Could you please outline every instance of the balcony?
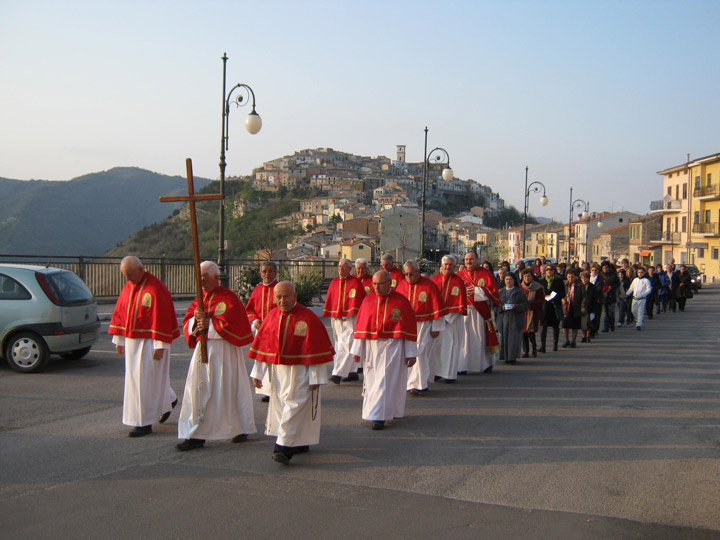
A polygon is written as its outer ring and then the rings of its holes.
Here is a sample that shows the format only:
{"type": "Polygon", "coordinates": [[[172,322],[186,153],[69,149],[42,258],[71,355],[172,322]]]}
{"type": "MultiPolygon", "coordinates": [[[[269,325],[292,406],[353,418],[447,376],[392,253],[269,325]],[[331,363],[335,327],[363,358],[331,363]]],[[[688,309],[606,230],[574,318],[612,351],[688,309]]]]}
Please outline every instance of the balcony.
{"type": "Polygon", "coordinates": [[[720,236],[720,228],[718,223],[694,223],[692,230],[693,234],[696,234],[706,236],[720,236]]]}
{"type": "Polygon", "coordinates": [[[693,198],[700,200],[705,200],[720,199],[720,184],[713,184],[715,185],[710,185],[698,187],[695,188],[693,192],[693,198]]]}
{"type": "Polygon", "coordinates": [[[660,213],[665,213],[680,212],[682,209],[682,203],[680,200],[664,199],[659,200],[651,201],[650,208],[651,212],[660,213]]]}
{"type": "Polygon", "coordinates": [[[657,244],[680,244],[681,240],[681,232],[675,232],[663,231],[660,236],[660,238],[651,240],[650,243],[657,244]]]}

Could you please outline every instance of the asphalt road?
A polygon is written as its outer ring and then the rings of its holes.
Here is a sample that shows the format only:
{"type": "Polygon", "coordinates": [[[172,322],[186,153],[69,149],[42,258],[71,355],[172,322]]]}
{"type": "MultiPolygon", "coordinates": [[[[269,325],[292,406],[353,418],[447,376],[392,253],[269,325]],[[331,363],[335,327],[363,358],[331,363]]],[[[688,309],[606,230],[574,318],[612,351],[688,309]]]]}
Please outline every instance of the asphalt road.
{"type": "MultiPolygon", "coordinates": [[[[131,440],[121,422],[124,364],[105,335],[84,360],[68,361],[54,357],[43,374],[22,375],[0,365],[0,534],[3,539],[82,538],[353,538],[630,539],[720,538],[720,287],[708,286],[689,303],[686,312],[662,314],[647,322],[641,333],[629,327],[601,336],[594,342],[499,368],[491,375],[463,375],[455,385],[435,384],[424,397],[409,399],[405,419],[394,421],[384,431],[374,432],[360,418],[360,382],[322,388],[322,443],[284,467],[271,461],[272,439],[262,434],[266,405],[255,399],[256,434],[246,443],[213,442],[198,451],[176,452],[178,407],[165,425],[155,425],[152,436],[131,440]]],[[[181,397],[190,353],[180,339],[173,346],[171,374],[173,388],[181,397]]]]}

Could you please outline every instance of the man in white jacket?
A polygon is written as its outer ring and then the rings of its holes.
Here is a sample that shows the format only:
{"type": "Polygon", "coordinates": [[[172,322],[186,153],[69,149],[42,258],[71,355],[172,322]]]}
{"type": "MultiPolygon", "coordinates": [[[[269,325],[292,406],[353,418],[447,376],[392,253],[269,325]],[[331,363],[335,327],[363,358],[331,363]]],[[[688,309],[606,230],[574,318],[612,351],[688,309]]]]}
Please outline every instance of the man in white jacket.
{"type": "Polygon", "coordinates": [[[644,320],[646,305],[646,300],[652,291],[651,281],[645,277],[645,267],[639,267],[637,271],[637,275],[633,280],[627,292],[627,296],[632,295],[633,299],[631,309],[636,322],[636,329],[640,332],[644,320]]]}

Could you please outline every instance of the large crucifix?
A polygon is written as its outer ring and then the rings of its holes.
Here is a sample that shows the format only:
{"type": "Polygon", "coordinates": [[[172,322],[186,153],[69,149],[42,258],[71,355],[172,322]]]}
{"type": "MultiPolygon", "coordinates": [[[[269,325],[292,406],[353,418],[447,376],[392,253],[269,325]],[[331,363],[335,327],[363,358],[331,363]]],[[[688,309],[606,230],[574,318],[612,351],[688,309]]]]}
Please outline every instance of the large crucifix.
{"type": "MultiPolygon", "coordinates": [[[[189,202],[194,262],[194,269],[196,285],[197,305],[205,312],[201,282],[200,260],[198,234],[195,201],[216,200],[225,198],[223,194],[195,194],[191,158],[186,158],[186,164],[188,187],[188,196],[167,196],[158,198],[162,202],[189,202]]],[[[204,332],[200,333],[201,357],[203,363],[207,363],[207,352],[206,337],[204,332]]]]}

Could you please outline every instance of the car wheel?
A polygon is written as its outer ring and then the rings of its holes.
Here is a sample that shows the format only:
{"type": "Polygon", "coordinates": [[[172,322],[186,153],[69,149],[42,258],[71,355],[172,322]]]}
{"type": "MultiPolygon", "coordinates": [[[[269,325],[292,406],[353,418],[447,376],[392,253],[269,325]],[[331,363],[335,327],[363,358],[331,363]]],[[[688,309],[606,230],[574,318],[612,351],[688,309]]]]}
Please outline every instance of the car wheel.
{"type": "Polygon", "coordinates": [[[6,349],[6,359],[11,368],[19,372],[23,372],[28,373],[37,371],[43,368],[47,362],[49,355],[46,344],[40,336],[31,332],[22,332],[12,336],[8,342],[6,349]]]}
{"type": "Polygon", "coordinates": [[[70,360],[77,360],[82,358],[87,355],[90,351],[92,347],[88,347],[76,350],[65,353],[61,353],[60,355],[63,359],[70,360]]]}

